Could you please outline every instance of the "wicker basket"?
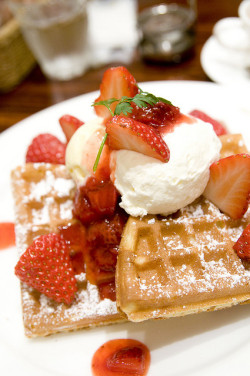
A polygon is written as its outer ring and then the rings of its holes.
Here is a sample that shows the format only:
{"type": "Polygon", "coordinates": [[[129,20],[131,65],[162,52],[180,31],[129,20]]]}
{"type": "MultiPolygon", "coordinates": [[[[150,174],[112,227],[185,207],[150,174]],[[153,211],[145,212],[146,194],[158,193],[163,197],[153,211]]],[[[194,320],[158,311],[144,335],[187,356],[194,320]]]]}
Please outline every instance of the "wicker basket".
{"type": "Polygon", "coordinates": [[[35,63],[34,58],[23,39],[19,26],[16,20],[12,18],[5,24],[0,28],[0,92],[5,92],[10,90],[23,80],[26,75],[30,72],[33,67],[35,63]]]}

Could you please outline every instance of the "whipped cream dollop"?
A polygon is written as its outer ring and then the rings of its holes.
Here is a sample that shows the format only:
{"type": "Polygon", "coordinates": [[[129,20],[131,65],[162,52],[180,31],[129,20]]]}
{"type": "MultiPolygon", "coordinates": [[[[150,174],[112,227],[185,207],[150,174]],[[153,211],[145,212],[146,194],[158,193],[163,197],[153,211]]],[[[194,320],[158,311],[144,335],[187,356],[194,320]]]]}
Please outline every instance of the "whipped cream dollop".
{"type": "MultiPolygon", "coordinates": [[[[147,214],[155,214],[168,215],[189,204],[202,194],[207,184],[209,177],[209,168],[212,163],[219,159],[221,144],[211,125],[195,118],[184,116],[183,121],[176,126],[172,132],[161,134],[170,149],[170,162],[165,163],[137,152],[125,150],[112,151],[110,162],[112,181],[121,195],[121,201],[120,206],[129,214],[133,216],[143,216],[147,214]]],[[[96,118],[80,127],[73,135],[67,147],[66,154],[66,165],[78,185],[84,184],[87,177],[93,173],[93,165],[103,137],[105,133],[105,128],[100,118],[96,118]]]]}
{"type": "Polygon", "coordinates": [[[113,152],[112,159],[112,164],[115,166],[114,183],[121,195],[121,202],[120,206],[129,214],[133,216],[143,216],[147,214],[157,214],[168,215],[189,204],[202,194],[207,184],[209,177],[209,167],[214,161],[218,160],[221,147],[221,143],[219,139],[216,135],[211,125],[194,118],[192,122],[184,122],[174,128],[173,132],[164,134],[163,138],[170,150],[170,159],[168,163],[164,163],[155,159],[136,152],[125,150],[121,150],[113,152]]]}

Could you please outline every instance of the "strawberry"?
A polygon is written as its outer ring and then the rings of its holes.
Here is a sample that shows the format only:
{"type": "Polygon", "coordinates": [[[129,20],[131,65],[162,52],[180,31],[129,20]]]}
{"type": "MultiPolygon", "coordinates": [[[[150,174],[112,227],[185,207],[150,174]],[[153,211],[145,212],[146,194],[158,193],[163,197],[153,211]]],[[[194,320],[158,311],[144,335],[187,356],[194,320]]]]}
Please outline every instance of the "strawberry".
{"type": "Polygon", "coordinates": [[[107,140],[109,147],[116,150],[123,149],[132,150],[160,160],[163,162],[167,162],[169,160],[170,154],[168,147],[162,138],[156,130],[152,127],[146,124],[137,121],[131,118],[119,115],[112,118],[106,124],[106,131],[108,135],[107,140]]]}
{"type": "Polygon", "coordinates": [[[132,118],[138,121],[151,126],[158,127],[174,124],[178,118],[181,114],[179,108],[174,106],[170,104],[159,101],[154,105],[149,105],[146,107],[139,107],[132,102],[131,105],[133,109],[127,116],[132,118]]]}
{"type": "MultiPolygon", "coordinates": [[[[122,213],[117,212],[113,218],[98,221],[89,226],[88,230],[87,239],[90,245],[94,248],[101,245],[111,245],[118,246],[120,242],[121,238],[122,231],[127,219],[126,215],[122,213]]],[[[112,252],[116,252],[113,249],[112,252]]]]}
{"type": "Polygon", "coordinates": [[[73,300],[77,290],[77,286],[73,271],[69,254],[69,249],[65,240],[59,235],[59,234],[52,233],[36,238],[30,246],[21,256],[15,268],[15,273],[21,281],[32,287],[59,303],[63,303],[70,304],[73,300]]]}
{"type": "Polygon", "coordinates": [[[236,252],[239,257],[244,260],[250,261],[250,225],[249,223],[247,227],[246,227],[237,241],[234,245],[233,248],[236,252]]]}
{"type": "Polygon", "coordinates": [[[205,113],[199,110],[194,110],[189,113],[192,116],[211,124],[217,136],[223,135],[228,133],[224,125],[218,121],[212,118],[205,113]]]}
{"type": "Polygon", "coordinates": [[[87,239],[88,245],[88,251],[86,257],[86,272],[88,280],[92,283],[98,285],[102,283],[111,282],[115,276],[115,269],[117,260],[118,250],[124,225],[126,224],[127,216],[122,212],[118,212],[111,218],[107,218],[96,222],[90,225],[88,229],[87,239]]]}
{"type": "Polygon", "coordinates": [[[79,274],[85,271],[84,258],[86,251],[87,244],[86,241],[86,230],[84,226],[80,222],[76,222],[76,223],[63,226],[59,226],[58,229],[59,233],[67,243],[70,249],[70,257],[72,264],[73,269],[75,274],[79,274]]]}
{"type": "MultiPolygon", "coordinates": [[[[110,68],[105,71],[100,87],[100,95],[95,101],[95,103],[101,101],[107,100],[113,98],[120,99],[124,96],[133,97],[139,92],[138,87],[135,79],[125,67],[119,66],[117,67],[110,68]]],[[[97,115],[105,119],[110,119],[111,115],[108,109],[105,106],[99,105],[94,107],[97,115]]],[[[111,104],[111,110],[114,112],[115,107],[117,103],[111,104]]]]}
{"type": "Polygon", "coordinates": [[[118,198],[118,193],[111,181],[101,181],[92,176],[88,178],[88,179],[85,185],[78,188],[75,195],[74,204],[74,209],[73,211],[75,216],[80,219],[82,223],[87,225],[104,217],[113,215],[115,211],[118,198]]]}
{"type": "Polygon", "coordinates": [[[242,218],[248,207],[250,192],[250,155],[246,154],[237,154],[222,159],[212,164],[210,168],[210,177],[206,188],[204,192],[204,196],[214,203],[222,211],[234,219],[242,218]]]}
{"type": "Polygon", "coordinates": [[[59,120],[60,125],[66,137],[68,143],[74,133],[80,126],[84,124],[84,122],[83,122],[75,117],[74,117],[70,115],[63,115],[59,120]]]}
{"type": "Polygon", "coordinates": [[[116,257],[109,253],[108,247],[98,247],[92,251],[87,253],[86,258],[86,277],[88,281],[92,284],[97,285],[108,282],[112,281],[115,277],[116,257]]]}
{"type": "Polygon", "coordinates": [[[115,210],[118,197],[118,192],[115,187],[111,181],[100,181],[92,177],[87,180],[86,187],[87,195],[89,202],[94,211],[102,216],[108,216],[113,215],[115,210]]]}
{"type": "Polygon", "coordinates": [[[116,296],[115,281],[115,277],[112,281],[108,282],[106,282],[98,284],[98,288],[100,296],[101,301],[102,300],[106,298],[111,300],[115,302],[116,300],[116,296]]]}
{"type": "Polygon", "coordinates": [[[66,144],[62,143],[58,138],[48,133],[44,133],[39,135],[33,139],[27,150],[26,157],[26,163],[33,162],[31,163],[41,162],[59,164],[65,164],[65,158],[66,144]]]}
{"type": "Polygon", "coordinates": [[[132,339],[114,339],[116,340],[111,340],[103,344],[95,353],[92,359],[91,367],[93,375],[98,376],[115,376],[123,376],[127,375],[134,376],[140,376],[147,375],[150,363],[150,353],[148,348],[142,343],[136,340],[132,339]]]}
{"type": "Polygon", "coordinates": [[[99,219],[99,216],[90,205],[86,192],[85,186],[80,186],[76,191],[74,199],[73,209],[73,213],[75,217],[79,219],[84,225],[88,225],[90,223],[99,219]]]}

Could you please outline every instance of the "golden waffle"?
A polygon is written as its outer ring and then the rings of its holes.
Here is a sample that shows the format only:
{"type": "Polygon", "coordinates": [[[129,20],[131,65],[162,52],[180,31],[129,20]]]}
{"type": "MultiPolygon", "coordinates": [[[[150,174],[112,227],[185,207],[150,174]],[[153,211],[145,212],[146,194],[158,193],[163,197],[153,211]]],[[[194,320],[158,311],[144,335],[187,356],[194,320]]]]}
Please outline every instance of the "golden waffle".
{"type": "MultiPolygon", "coordinates": [[[[24,166],[16,168],[12,173],[12,182],[15,205],[16,227],[16,242],[19,254],[25,251],[32,242],[35,237],[51,232],[57,231],[58,226],[72,223],[74,220],[72,217],[73,198],[75,189],[74,183],[67,172],[66,167],[61,165],[41,164],[28,164],[24,166]]],[[[78,290],[75,301],[69,306],[56,303],[42,294],[22,283],[21,284],[21,291],[24,327],[25,327],[25,333],[28,337],[45,336],[56,332],[74,330],[86,327],[103,325],[121,321],[121,317],[116,308],[116,303],[108,299],[100,300],[97,287],[89,283],[84,272],[76,276],[78,286],[78,290]]]]}
{"type": "MultiPolygon", "coordinates": [[[[250,300],[250,265],[241,261],[233,250],[232,246],[250,221],[250,210],[241,220],[233,220],[220,212],[218,208],[201,196],[198,200],[174,214],[165,218],[158,216],[147,216],[141,219],[130,217],[125,227],[119,251],[116,274],[117,307],[132,321],[142,321],[147,319],[164,318],[184,315],[227,307],[250,300]]],[[[221,138],[223,146],[221,153],[222,158],[231,154],[246,152],[241,135],[228,135],[221,138]]]]}

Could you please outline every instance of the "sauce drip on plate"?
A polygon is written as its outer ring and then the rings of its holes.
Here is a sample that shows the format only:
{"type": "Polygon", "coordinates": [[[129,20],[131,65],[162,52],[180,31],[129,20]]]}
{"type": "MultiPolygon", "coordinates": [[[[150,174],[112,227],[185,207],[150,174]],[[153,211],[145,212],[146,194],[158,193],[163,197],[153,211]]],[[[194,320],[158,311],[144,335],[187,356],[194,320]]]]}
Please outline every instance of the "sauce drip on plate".
{"type": "Polygon", "coordinates": [[[93,375],[96,376],[146,376],[149,368],[150,362],[150,353],[148,348],[142,343],[136,340],[130,339],[118,339],[114,340],[111,340],[103,344],[95,353],[93,357],[91,366],[93,375]]]}
{"type": "Polygon", "coordinates": [[[0,225],[0,250],[10,247],[15,245],[15,232],[14,223],[10,222],[1,222],[0,225]]]}

